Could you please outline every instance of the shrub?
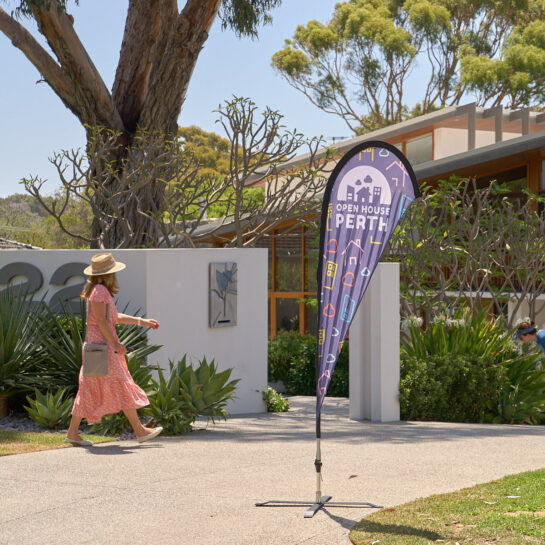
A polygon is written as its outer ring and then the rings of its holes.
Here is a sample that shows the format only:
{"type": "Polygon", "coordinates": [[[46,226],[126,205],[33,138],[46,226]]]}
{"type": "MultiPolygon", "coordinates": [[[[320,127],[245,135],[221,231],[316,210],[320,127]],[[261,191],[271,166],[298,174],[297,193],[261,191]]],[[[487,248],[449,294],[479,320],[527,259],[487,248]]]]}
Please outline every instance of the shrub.
{"type": "Polygon", "coordinates": [[[165,378],[162,371],[158,371],[159,381],[151,380],[154,384],[154,392],[150,397],[150,406],[143,411],[152,416],[155,424],[163,426],[165,435],[181,434],[188,431],[198,415],[213,419],[219,417],[226,419],[226,412],[224,408],[228,400],[234,398],[235,387],[239,380],[229,380],[233,369],[228,369],[218,373],[213,359],[209,364],[205,358],[200,361],[196,370],[187,364],[187,359],[185,355],[179,362],[169,361],[170,370],[169,379],[165,378]]]}
{"type": "MultiPolygon", "coordinates": [[[[312,336],[305,336],[302,341],[302,345],[289,372],[285,385],[289,393],[293,395],[316,395],[316,371],[315,367],[316,351],[316,338],[312,336]]],[[[348,342],[345,342],[338,359],[328,390],[328,395],[334,397],[348,397],[349,393],[349,349],[348,342]]]]}
{"type": "Polygon", "coordinates": [[[401,366],[400,401],[402,418],[409,419],[476,422],[483,421],[522,423],[538,423],[545,413],[545,375],[539,363],[541,355],[529,352],[527,348],[519,351],[512,341],[512,333],[501,327],[498,319],[490,319],[485,310],[474,314],[466,309],[460,309],[453,318],[441,316],[423,329],[413,322],[409,326],[409,335],[401,342],[401,366]]]}
{"type": "Polygon", "coordinates": [[[52,429],[63,429],[68,427],[70,421],[74,398],[69,396],[64,398],[68,388],[59,388],[54,394],[49,391],[44,394],[37,390],[35,392],[35,400],[28,396],[27,401],[29,405],[24,407],[30,418],[43,428],[52,429]]]}
{"type": "Polygon", "coordinates": [[[476,422],[489,421],[500,396],[504,383],[504,367],[489,356],[450,354],[429,355],[426,359],[407,357],[403,359],[401,367],[400,396],[401,416],[407,420],[432,420],[448,422],[476,422]]]}
{"type": "Polygon", "coordinates": [[[299,353],[305,341],[310,336],[304,336],[292,331],[280,331],[277,336],[269,341],[268,346],[268,377],[269,381],[279,380],[286,384],[292,364],[299,353]]]}
{"type": "Polygon", "coordinates": [[[272,387],[268,387],[266,392],[262,392],[262,396],[265,403],[267,407],[267,412],[286,412],[290,409],[290,404],[288,400],[284,398],[281,393],[276,392],[272,387]]]}

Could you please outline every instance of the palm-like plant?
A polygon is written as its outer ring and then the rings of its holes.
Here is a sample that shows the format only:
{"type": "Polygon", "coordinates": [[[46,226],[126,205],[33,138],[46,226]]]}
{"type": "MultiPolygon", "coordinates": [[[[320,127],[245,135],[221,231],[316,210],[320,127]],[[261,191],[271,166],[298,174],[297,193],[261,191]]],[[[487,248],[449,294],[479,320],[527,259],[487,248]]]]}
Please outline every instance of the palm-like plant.
{"type": "Polygon", "coordinates": [[[43,315],[43,308],[42,303],[32,303],[26,295],[9,288],[0,292],[0,395],[11,395],[18,392],[32,389],[32,380],[28,373],[31,367],[35,362],[38,355],[41,337],[38,325],[43,315]]]}

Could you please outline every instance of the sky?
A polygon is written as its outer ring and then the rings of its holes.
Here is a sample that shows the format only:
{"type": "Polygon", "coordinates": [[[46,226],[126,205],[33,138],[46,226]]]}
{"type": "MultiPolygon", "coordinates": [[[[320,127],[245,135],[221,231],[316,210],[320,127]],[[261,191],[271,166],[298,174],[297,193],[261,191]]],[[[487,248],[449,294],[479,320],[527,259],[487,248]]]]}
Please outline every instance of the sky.
{"type": "MultiPolygon", "coordinates": [[[[221,128],[215,122],[217,114],[213,112],[222,103],[233,96],[250,97],[261,110],[268,106],[283,113],[286,128],[298,130],[307,136],[346,137],[352,135],[341,118],[324,113],[314,106],[300,93],[288,85],[271,67],[271,56],[284,46],[284,40],[292,37],[297,25],[316,19],[325,23],[330,19],[338,0],[284,0],[281,6],[272,12],[273,24],[260,28],[258,41],[247,38],[237,39],[232,31],[221,31],[219,18],[215,22],[210,35],[199,57],[178,123],[183,126],[195,125],[222,135],[221,128]]],[[[55,169],[47,159],[63,149],[76,149],[85,147],[84,131],[76,117],[67,109],[46,83],[39,82],[40,74],[26,58],[4,35],[0,33],[0,198],[16,193],[25,193],[20,178],[36,175],[47,180],[45,187],[49,193],[60,186],[55,169]]],[[[74,27],[109,89],[113,84],[123,33],[128,0],[80,0],[79,6],[70,1],[68,10],[74,17],[74,27]]],[[[23,23],[36,37],[41,38],[30,20],[24,18],[23,23]]],[[[9,0],[1,5],[7,11],[17,3],[9,0]]]]}

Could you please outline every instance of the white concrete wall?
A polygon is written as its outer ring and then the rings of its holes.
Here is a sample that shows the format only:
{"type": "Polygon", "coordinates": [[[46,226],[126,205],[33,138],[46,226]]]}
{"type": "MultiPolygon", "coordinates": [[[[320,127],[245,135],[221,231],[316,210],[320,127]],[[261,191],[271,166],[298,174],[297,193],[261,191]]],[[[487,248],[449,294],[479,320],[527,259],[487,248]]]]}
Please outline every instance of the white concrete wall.
{"type": "MultiPolygon", "coordinates": [[[[513,325],[517,321],[529,317],[530,313],[529,304],[527,300],[523,301],[517,308],[517,302],[511,299],[508,303],[508,315],[510,319],[513,318],[513,325]]],[[[535,305],[535,314],[534,321],[538,329],[545,328],[545,299],[541,296],[537,298],[535,305]]]]}
{"type": "Polygon", "coordinates": [[[399,298],[399,263],[379,263],[374,273],[361,303],[350,327],[349,354],[349,376],[350,418],[356,420],[369,420],[377,422],[400,421],[399,391],[400,373],[400,321],[399,298]]]}
{"type": "MultiPolygon", "coordinates": [[[[127,268],[117,274],[122,291],[116,298],[119,311],[128,303],[127,313],[144,315],[158,319],[162,327],[157,331],[149,330],[150,343],[164,345],[160,351],[150,356],[150,363],[159,363],[163,369],[168,369],[168,360],[181,358],[185,353],[196,362],[199,358],[215,359],[219,369],[233,368],[232,378],[241,379],[237,387],[237,399],[228,404],[228,411],[233,414],[265,412],[266,408],[260,394],[267,388],[267,341],[268,337],[267,316],[267,249],[154,249],[148,250],[119,250],[111,252],[117,260],[126,263],[127,268]],[[238,269],[237,325],[232,327],[208,328],[208,292],[209,262],[237,262],[238,269]]],[[[17,262],[29,263],[36,266],[43,275],[44,285],[33,298],[48,300],[63,287],[48,285],[52,275],[62,264],[75,262],[88,263],[97,250],[1,250],[0,255],[0,271],[6,265],[17,262]]],[[[70,278],[64,287],[84,283],[83,277],[70,278]]],[[[12,284],[25,280],[21,277],[13,279],[12,284]]]]}
{"type": "MultiPolygon", "coordinates": [[[[441,127],[434,130],[434,160],[468,151],[468,142],[467,129],[462,129],[445,127],[441,127]]],[[[476,130],[475,144],[476,148],[487,146],[495,143],[495,131],[476,130]]],[[[503,140],[507,140],[513,138],[521,136],[521,133],[515,133],[503,132],[503,140]]]]}

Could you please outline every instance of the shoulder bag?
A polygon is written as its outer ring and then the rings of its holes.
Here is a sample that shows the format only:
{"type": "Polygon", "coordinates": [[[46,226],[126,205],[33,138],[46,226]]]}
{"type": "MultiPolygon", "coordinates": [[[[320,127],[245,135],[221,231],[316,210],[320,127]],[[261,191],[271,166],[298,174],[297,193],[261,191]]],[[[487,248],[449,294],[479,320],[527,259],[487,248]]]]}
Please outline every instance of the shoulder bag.
{"type": "MultiPolygon", "coordinates": [[[[108,345],[104,343],[89,343],[85,342],[83,348],[83,376],[106,376],[108,373],[108,345]]],[[[109,323],[109,304],[106,305],[106,319],[109,323]]],[[[87,325],[89,321],[89,310],[90,302],[87,300],[87,325]]]]}

